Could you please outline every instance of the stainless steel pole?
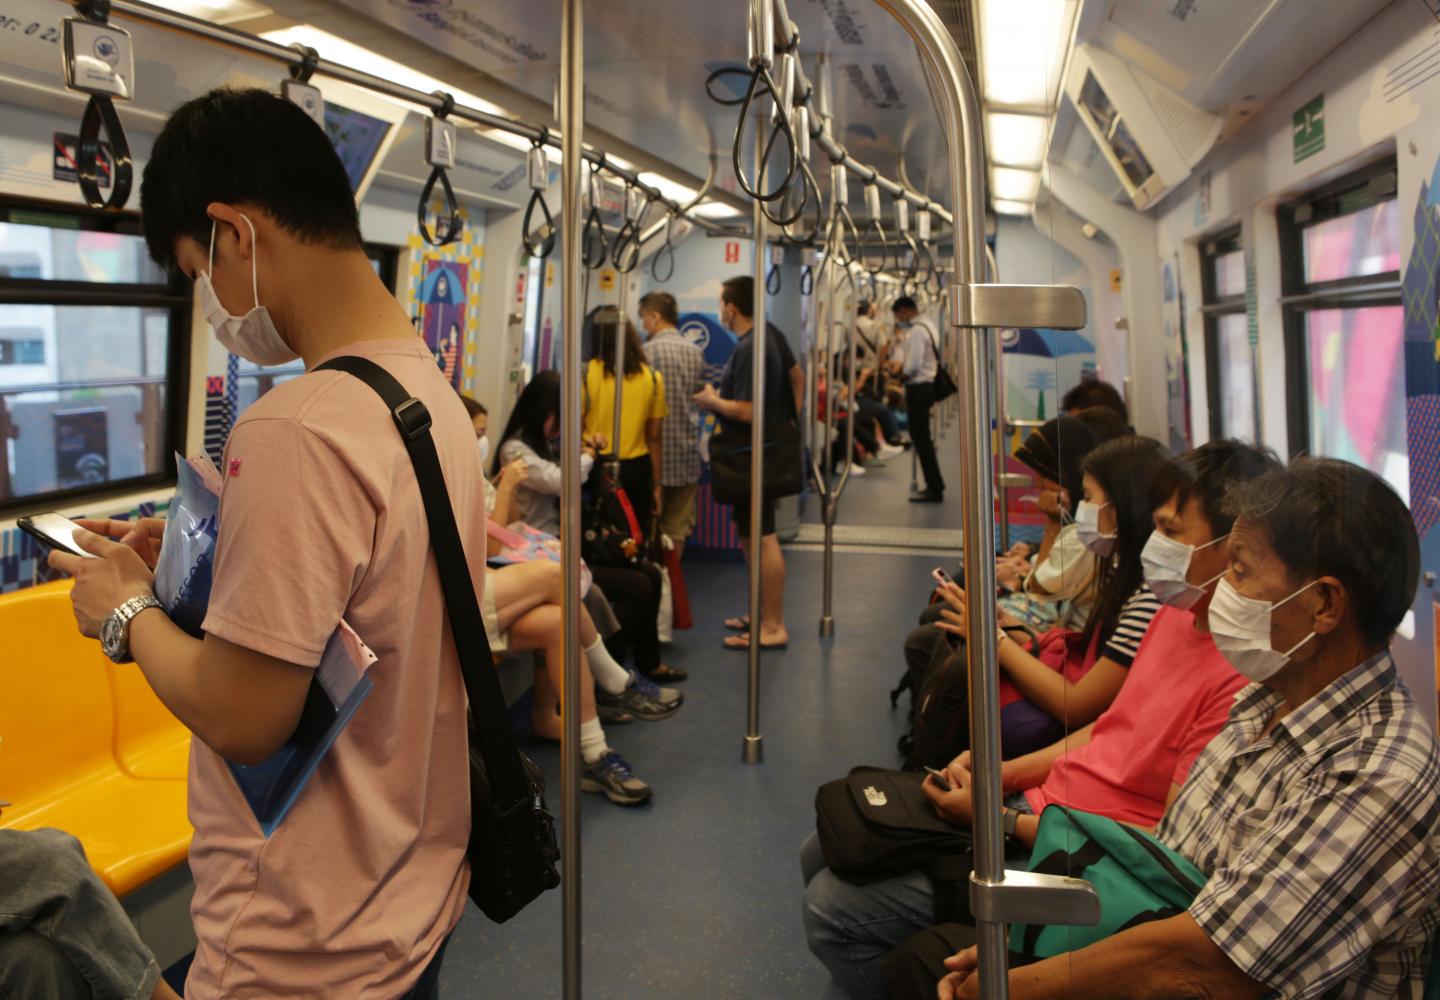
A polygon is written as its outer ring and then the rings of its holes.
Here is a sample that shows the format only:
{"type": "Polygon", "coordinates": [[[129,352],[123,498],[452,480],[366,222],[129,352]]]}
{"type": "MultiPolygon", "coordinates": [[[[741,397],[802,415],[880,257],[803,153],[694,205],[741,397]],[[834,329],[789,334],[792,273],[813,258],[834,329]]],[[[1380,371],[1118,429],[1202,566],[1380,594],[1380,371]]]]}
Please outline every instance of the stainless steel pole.
{"type": "MultiPolygon", "coordinates": [[[[763,742],[759,725],[760,706],[761,610],[762,517],[764,461],[763,447],[766,404],[765,382],[767,353],[765,285],[766,218],[758,199],[752,206],[753,243],[753,325],[750,334],[753,352],[751,397],[752,403],[751,445],[752,449],[749,523],[749,631],[747,725],[741,759],[750,765],[763,761],[763,742]]],[[[757,111],[753,176],[759,179],[763,163],[763,136],[766,131],[766,115],[757,111]]]]}
{"type": "MultiPolygon", "coordinates": [[[[628,301],[629,275],[619,271],[616,276],[617,284],[617,322],[612,364],[615,375],[614,405],[612,427],[612,435],[609,445],[611,460],[612,481],[619,485],[621,450],[622,414],[626,345],[625,326],[628,321],[628,301]]],[[[650,503],[650,498],[631,498],[633,503],[650,503]]]]}
{"type": "MultiPolygon", "coordinates": [[[[996,335],[993,339],[994,403],[994,434],[997,445],[995,460],[995,479],[997,487],[999,514],[999,550],[1006,553],[1011,547],[1011,529],[1008,505],[1009,485],[1006,472],[1005,459],[1008,449],[1006,396],[1007,390],[1003,339],[996,335]]],[[[999,283],[998,265],[994,251],[986,244],[987,280],[991,283],[999,283]]]]}
{"type": "Polygon", "coordinates": [[[833,525],[831,516],[835,476],[833,451],[835,396],[833,373],[829,360],[832,356],[835,302],[839,284],[834,281],[834,243],[827,246],[822,275],[826,290],[825,321],[825,341],[817,359],[819,370],[824,372],[826,380],[826,409],[824,422],[823,445],[819,460],[821,471],[818,476],[824,538],[822,580],[822,613],[818,628],[821,637],[834,635],[833,604],[833,525]]]}
{"type": "Polygon", "coordinates": [[[562,855],[565,864],[562,891],[562,987],[564,1000],[579,1000],[581,993],[582,948],[581,931],[580,752],[581,657],[580,624],[581,526],[580,522],[581,386],[582,269],[580,196],[584,123],[582,0],[563,0],[561,54],[560,122],[562,129],[562,305],[564,317],[562,340],[561,483],[562,549],[562,651],[563,659],[561,785],[562,855]]]}

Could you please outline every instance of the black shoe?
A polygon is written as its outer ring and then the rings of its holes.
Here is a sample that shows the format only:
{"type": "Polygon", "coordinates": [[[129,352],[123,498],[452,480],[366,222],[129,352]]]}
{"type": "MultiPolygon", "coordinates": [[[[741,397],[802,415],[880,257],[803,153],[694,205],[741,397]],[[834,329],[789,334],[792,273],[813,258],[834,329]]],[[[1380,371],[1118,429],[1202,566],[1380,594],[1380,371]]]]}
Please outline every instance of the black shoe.
{"type": "Polygon", "coordinates": [[[943,494],[927,490],[909,497],[909,502],[914,503],[939,503],[943,502],[943,494]]]}

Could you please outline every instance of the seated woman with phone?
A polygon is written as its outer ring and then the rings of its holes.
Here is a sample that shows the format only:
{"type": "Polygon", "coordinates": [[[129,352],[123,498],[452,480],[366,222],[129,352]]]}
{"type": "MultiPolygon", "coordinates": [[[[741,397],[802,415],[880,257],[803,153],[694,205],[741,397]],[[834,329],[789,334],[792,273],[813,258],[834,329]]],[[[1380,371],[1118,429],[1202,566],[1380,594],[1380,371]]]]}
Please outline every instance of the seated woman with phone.
{"type": "MultiPolygon", "coordinates": [[[[1079,542],[1099,560],[1099,570],[1095,600],[1080,632],[1056,628],[1041,633],[1029,628],[1001,609],[997,652],[1001,670],[1002,746],[1007,759],[1053,743],[1069,731],[1092,722],[1110,705],[1123,684],[1140,643],[1161,604],[1145,583],[1141,555],[1152,530],[1151,482],[1165,460],[1158,441],[1132,435],[1105,443],[1090,453],[1082,464],[1083,498],[1077,508],[1075,520],[1079,542]]],[[[943,600],[940,627],[963,641],[969,637],[964,591],[951,580],[938,588],[943,600]]],[[[963,649],[955,655],[963,664],[963,649]]]]}

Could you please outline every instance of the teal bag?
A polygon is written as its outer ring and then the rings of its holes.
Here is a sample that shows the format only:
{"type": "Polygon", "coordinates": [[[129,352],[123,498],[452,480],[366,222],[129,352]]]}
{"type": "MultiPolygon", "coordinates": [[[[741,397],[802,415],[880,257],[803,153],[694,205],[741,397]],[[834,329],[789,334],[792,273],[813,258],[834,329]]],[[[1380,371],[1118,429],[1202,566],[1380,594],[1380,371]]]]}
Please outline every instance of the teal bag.
{"type": "Polygon", "coordinates": [[[1085,879],[1094,887],[1100,899],[1101,917],[1099,924],[1087,927],[1042,924],[1014,925],[1011,931],[1010,950],[1039,960],[1085,947],[1132,926],[1184,913],[1207,879],[1196,866],[1149,834],[1108,818],[1052,804],[1043,811],[1029,869],[1034,872],[1085,879]]]}

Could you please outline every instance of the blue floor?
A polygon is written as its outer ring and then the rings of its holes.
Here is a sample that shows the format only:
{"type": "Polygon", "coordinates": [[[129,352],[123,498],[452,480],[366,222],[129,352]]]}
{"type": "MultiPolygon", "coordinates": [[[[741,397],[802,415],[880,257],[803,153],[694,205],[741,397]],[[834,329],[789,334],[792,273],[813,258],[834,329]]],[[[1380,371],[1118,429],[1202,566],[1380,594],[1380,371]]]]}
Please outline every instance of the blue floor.
{"type": "MultiPolygon", "coordinates": [[[[610,728],[606,735],[657,791],[650,806],[625,810],[593,795],[583,796],[583,994],[589,999],[692,998],[762,1000],[820,997],[828,977],[805,947],[800,915],[799,844],[814,827],[814,789],[860,763],[894,766],[903,713],[890,710],[887,694],[902,670],[901,642],[929,594],[931,557],[847,553],[836,557],[836,637],[819,640],[821,554],[793,551],[787,555],[789,650],[764,654],[761,692],[765,763],[752,767],[739,762],[745,723],[747,656],[721,649],[724,616],[745,612],[746,571],[740,564],[697,562],[686,564],[697,627],[678,635],[667,661],[690,671],[684,709],[670,720],[610,728]]],[[[471,907],[446,955],[443,984],[447,998],[534,998],[560,996],[560,896],[557,890],[503,926],[494,926],[471,907]]],[[[932,527],[959,525],[958,492],[945,506],[910,505],[908,456],[849,484],[840,520],[881,526],[932,527]]],[[[531,748],[553,782],[560,772],[557,748],[531,748]]],[[[947,447],[941,453],[948,477],[959,463],[947,447]]]]}

